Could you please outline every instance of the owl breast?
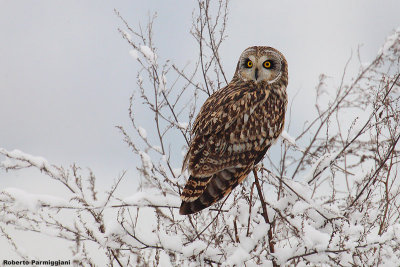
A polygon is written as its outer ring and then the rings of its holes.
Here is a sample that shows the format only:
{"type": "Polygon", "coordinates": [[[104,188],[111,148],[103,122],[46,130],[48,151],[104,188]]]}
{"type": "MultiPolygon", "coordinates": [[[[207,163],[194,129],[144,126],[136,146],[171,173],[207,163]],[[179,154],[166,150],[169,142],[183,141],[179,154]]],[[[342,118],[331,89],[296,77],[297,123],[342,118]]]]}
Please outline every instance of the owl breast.
{"type": "Polygon", "coordinates": [[[242,117],[238,118],[224,134],[224,139],[226,143],[226,148],[224,152],[230,154],[242,154],[241,156],[245,161],[247,164],[247,160],[253,158],[261,158],[265,155],[258,155],[261,153],[268,147],[275,142],[283,130],[285,114],[287,103],[287,98],[286,93],[283,89],[278,91],[272,90],[266,92],[266,97],[263,102],[254,109],[249,109],[244,112],[242,117]]]}
{"type": "Polygon", "coordinates": [[[199,136],[200,140],[195,139],[196,144],[196,148],[193,152],[193,159],[189,164],[192,174],[208,176],[218,170],[225,168],[234,166],[237,168],[243,167],[258,163],[263,157],[270,146],[276,141],[283,129],[287,100],[286,92],[283,90],[262,89],[253,86],[244,96],[234,103],[231,109],[240,111],[239,115],[230,123],[225,124],[226,127],[218,133],[203,136],[199,136]]]}

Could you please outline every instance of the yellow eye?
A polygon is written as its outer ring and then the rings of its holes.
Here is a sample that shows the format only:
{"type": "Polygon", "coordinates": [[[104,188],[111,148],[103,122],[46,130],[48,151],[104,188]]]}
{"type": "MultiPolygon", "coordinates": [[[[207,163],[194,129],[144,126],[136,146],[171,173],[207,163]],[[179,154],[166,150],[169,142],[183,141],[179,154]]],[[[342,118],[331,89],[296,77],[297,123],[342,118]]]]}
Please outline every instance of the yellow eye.
{"type": "Polygon", "coordinates": [[[253,66],[253,62],[250,60],[248,60],[246,64],[247,67],[250,68],[253,66]]]}
{"type": "Polygon", "coordinates": [[[271,68],[271,61],[268,60],[264,62],[263,65],[264,67],[268,69],[271,68]]]}

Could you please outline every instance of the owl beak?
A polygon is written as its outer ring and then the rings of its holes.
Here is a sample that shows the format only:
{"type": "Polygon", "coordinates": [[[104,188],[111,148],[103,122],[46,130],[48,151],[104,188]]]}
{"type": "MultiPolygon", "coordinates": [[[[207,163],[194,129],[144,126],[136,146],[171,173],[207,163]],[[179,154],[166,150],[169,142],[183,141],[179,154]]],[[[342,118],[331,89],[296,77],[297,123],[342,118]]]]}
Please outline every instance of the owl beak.
{"type": "Polygon", "coordinates": [[[255,79],[257,82],[258,76],[258,68],[256,68],[255,71],[255,79]]]}

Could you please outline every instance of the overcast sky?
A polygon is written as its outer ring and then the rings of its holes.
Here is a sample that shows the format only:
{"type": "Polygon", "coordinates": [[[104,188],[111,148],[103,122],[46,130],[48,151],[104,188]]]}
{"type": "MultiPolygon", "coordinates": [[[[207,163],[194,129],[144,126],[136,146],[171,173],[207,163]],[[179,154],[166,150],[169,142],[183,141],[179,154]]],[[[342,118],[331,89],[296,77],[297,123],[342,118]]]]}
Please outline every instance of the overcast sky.
{"type": "MultiPolygon", "coordinates": [[[[192,14],[195,4],[191,1],[62,1],[58,0],[40,1],[22,1],[0,0],[0,146],[10,150],[19,149],[27,153],[43,156],[51,163],[68,166],[72,161],[83,167],[91,167],[103,185],[111,184],[122,170],[128,170],[128,182],[120,194],[127,195],[134,192],[136,160],[123,141],[114,125],[128,125],[127,112],[130,95],[135,88],[135,78],[138,65],[129,54],[130,47],[119,35],[117,28],[123,26],[114,13],[113,8],[117,8],[133,28],[146,23],[148,14],[159,13],[154,25],[155,39],[160,58],[173,60],[182,66],[187,62],[196,60],[197,48],[190,33],[192,14]]],[[[275,47],[285,55],[289,64],[289,101],[298,92],[294,105],[296,113],[293,119],[300,125],[306,120],[313,103],[313,91],[320,73],[326,73],[339,83],[343,68],[350,55],[361,45],[362,60],[367,62],[372,60],[387,36],[400,25],[400,1],[347,1],[263,1],[237,1],[231,1],[228,28],[228,37],[220,52],[228,77],[232,77],[240,53],[247,47],[253,45],[266,45],[275,47]]],[[[0,170],[0,190],[7,186],[20,187],[31,192],[52,194],[60,189],[36,172],[24,172],[17,174],[6,174],[0,170]]]]}

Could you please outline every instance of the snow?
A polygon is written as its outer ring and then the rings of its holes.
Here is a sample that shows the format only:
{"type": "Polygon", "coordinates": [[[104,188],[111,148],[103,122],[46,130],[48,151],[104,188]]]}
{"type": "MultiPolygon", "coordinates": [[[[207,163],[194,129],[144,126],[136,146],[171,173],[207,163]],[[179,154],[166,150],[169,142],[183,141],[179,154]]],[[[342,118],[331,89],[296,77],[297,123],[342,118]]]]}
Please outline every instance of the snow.
{"type": "Polygon", "coordinates": [[[243,263],[251,257],[249,253],[244,249],[240,247],[234,251],[233,255],[231,255],[223,266],[244,266],[244,264],[243,263]]]}
{"type": "Polygon", "coordinates": [[[160,153],[162,153],[162,149],[161,146],[152,146],[152,148],[156,151],[160,153]]]}
{"type": "Polygon", "coordinates": [[[179,129],[180,127],[182,130],[186,130],[187,129],[189,124],[186,122],[178,122],[179,129]]]}
{"type": "Polygon", "coordinates": [[[181,251],[182,249],[182,237],[179,235],[169,235],[164,232],[166,231],[160,231],[158,235],[161,244],[164,248],[175,251],[181,251]]]}
{"type": "Polygon", "coordinates": [[[170,261],[169,257],[166,253],[165,251],[161,250],[159,257],[159,265],[157,266],[162,267],[173,267],[173,266],[170,261]]]}
{"type": "Polygon", "coordinates": [[[286,263],[287,259],[295,255],[297,249],[294,247],[295,248],[287,247],[282,248],[280,247],[275,247],[275,251],[274,255],[277,259],[277,263],[283,265],[286,263]]]}
{"type": "Polygon", "coordinates": [[[162,73],[161,81],[159,83],[159,87],[161,91],[165,91],[166,90],[166,86],[167,80],[165,75],[163,74],[162,73]]]}
{"type": "Polygon", "coordinates": [[[117,221],[113,219],[109,221],[108,220],[105,224],[106,228],[105,236],[111,236],[116,235],[114,236],[123,235],[125,234],[125,231],[118,221],[117,221]]]}
{"type": "Polygon", "coordinates": [[[353,180],[354,183],[358,184],[362,183],[362,182],[365,178],[367,174],[367,172],[362,169],[360,169],[358,173],[356,173],[352,180],[353,180]]]}
{"type": "Polygon", "coordinates": [[[124,37],[130,41],[132,40],[132,38],[130,34],[126,31],[122,29],[122,34],[123,32],[124,37]]]}
{"type": "Polygon", "coordinates": [[[268,233],[269,227],[264,221],[262,221],[256,225],[254,229],[251,237],[243,236],[240,237],[240,242],[238,246],[232,250],[229,256],[223,266],[244,266],[244,262],[251,258],[250,254],[261,240],[265,239],[268,233]]]}
{"type": "Polygon", "coordinates": [[[138,128],[139,134],[143,139],[146,139],[147,137],[147,131],[143,128],[139,126],[138,128]]]}
{"type": "Polygon", "coordinates": [[[305,222],[303,229],[304,233],[303,240],[305,240],[306,241],[305,246],[308,247],[312,247],[318,249],[316,250],[321,249],[321,250],[327,247],[329,243],[330,237],[331,236],[327,234],[317,230],[313,227],[306,223],[305,222]]]}
{"type": "Polygon", "coordinates": [[[140,152],[139,152],[144,168],[151,170],[153,167],[152,161],[149,155],[146,153],[142,151],[140,152]]]}
{"type": "Polygon", "coordinates": [[[396,50],[400,50],[400,27],[398,27],[393,34],[387,37],[386,41],[383,46],[379,49],[378,54],[386,54],[393,46],[397,44],[396,50]]]}
{"type": "Polygon", "coordinates": [[[173,171],[173,173],[175,177],[179,177],[181,175],[182,171],[182,169],[180,168],[174,168],[173,171]]]}
{"type": "MultiPolygon", "coordinates": [[[[22,167],[21,164],[23,163],[18,163],[14,160],[9,159],[11,158],[7,158],[1,162],[0,163],[0,167],[4,168],[5,169],[10,169],[22,167]]],[[[29,167],[29,164],[26,163],[22,165],[25,165],[23,166],[29,167]]]]}
{"type": "Polygon", "coordinates": [[[301,201],[297,201],[299,202],[296,202],[292,208],[292,212],[294,215],[298,215],[304,213],[309,207],[310,209],[310,205],[308,203],[301,201]]]}
{"type": "Polygon", "coordinates": [[[13,210],[29,210],[35,212],[39,208],[44,206],[57,207],[66,207],[71,205],[67,200],[49,195],[33,194],[29,193],[17,188],[7,188],[0,192],[0,199],[2,203],[11,202],[13,205],[13,210]]]}
{"type": "Polygon", "coordinates": [[[237,214],[237,218],[240,224],[243,226],[247,225],[248,221],[249,212],[249,208],[245,200],[244,199],[240,199],[237,204],[236,207],[237,211],[234,212],[237,214]]]}
{"type": "Polygon", "coordinates": [[[315,175],[330,166],[337,157],[340,152],[341,151],[338,151],[334,153],[329,153],[325,154],[318,159],[312,166],[309,171],[308,174],[305,175],[303,179],[305,182],[309,182],[313,179],[315,175]]]}
{"type": "Polygon", "coordinates": [[[261,240],[267,233],[270,227],[270,226],[263,221],[262,221],[254,228],[252,238],[255,240],[261,240]]]}
{"type": "Polygon", "coordinates": [[[129,51],[130,56],[136,60],[138,59],[139,55],[137,50],[133,49],[129,51]]]}
{"type": "Polygon", "coordinates": [[[296,143],[295,138],[294,138],[288,134],[284,129],[281,134],[281,137],[289,143],[294,146],[296,145],[296,143]]]}
{"type": "Polygon", "coordinates": [[[148,46],[142,45],[141,47],[140,45],[140,50],[148,61],[149,61],[150,64],[155,64],[156,62],[157,57],[156,55],[148,46]]]}
{"type": "Polygon", "coordinates": [[[146,192],[138,192],[135,194],[131,196],[124,199],[123,198],[123,203],[131,205],[140,206],[156,205],[157,206],[166,206],[177,207],[179,206],[181,201],[179,197],[177,196],[171,195],[167,195],[165,196],[161,194],[157,193],[153,191],[148,191],[146,192]]]}
{"type": "Polygon", "coordinates": [[[273,204],[274,208],[278,209],[279,210],[283,210],[287,207],[289,206],[290,202],[290,198],[288,197],[283,197],[278,200],[273,204]]]}
{"type": "Polygon", "coordinates": [[[188,257],[199,254],[201,252],[207,248],[207,244],[204,242],[200,240],[197,240],[193,242],[182,248],[182,252],[184,256],[188,257]]]}
{"type": "MultiPolygon", "coordinates": [[[[47,160],[42,157],[34,156],[28,154],[16,149],[11,151],[7,151],[6,149],[2,148],[0,148],[0,153],[7,156],[7,157],[12,158],[23,161],[26,161],[40,169],[42,169],[50,166],[47,160]]],[[[12,165],[12,163],[10,160],[6,160],[2,162],[1,161],[0,166],[1,166],[5,168],[12,165]]]]}

